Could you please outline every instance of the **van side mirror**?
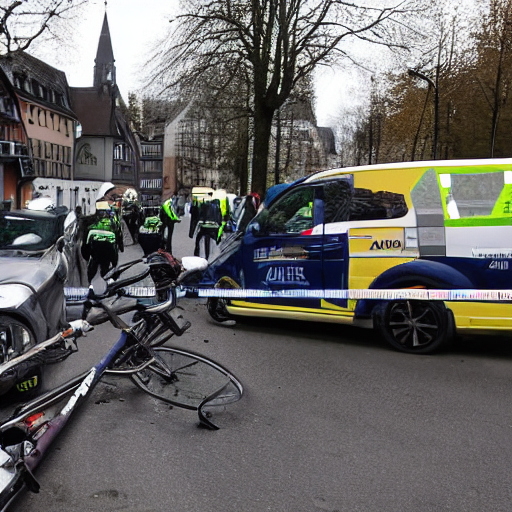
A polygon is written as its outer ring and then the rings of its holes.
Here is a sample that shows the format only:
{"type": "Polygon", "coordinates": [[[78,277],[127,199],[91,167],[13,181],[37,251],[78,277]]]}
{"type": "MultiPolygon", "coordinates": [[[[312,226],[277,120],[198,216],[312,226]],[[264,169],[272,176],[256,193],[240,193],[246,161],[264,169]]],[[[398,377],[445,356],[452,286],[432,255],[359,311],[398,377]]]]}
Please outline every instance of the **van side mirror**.
{"type": "Polygon", "coordinates": [[[256,221],[252,221],[247,228],[247,232],[252,234],[253,236],[257,236],[262,233],[260,233],[261,229],[260,224],[256,221]]]}

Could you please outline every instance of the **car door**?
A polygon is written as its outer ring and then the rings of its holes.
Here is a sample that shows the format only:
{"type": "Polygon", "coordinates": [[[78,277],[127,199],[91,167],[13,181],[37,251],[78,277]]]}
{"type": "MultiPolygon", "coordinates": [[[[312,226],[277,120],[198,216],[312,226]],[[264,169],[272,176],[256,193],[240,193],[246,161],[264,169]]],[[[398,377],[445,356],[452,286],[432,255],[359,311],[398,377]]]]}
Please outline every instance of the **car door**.
{"type": "MultiPolygon", "coordinates": [[[[310,185],[303,185],[292,189],[261,212],[249,226],[244,237],[242,283],[245,288],[272,291],[293,290],[292,295],[300,294],[304,290],[323,290],[322,260],[323,244],[323,210],[321,196],[321,188],[310,185]]],[[[292,297],[268,299],[253,302],[262,302],[290,307],[319,307],[320,299],[306,300],[292,297]]]]}
{"type": "MultiPolygon", "coordinates": [[[[323,185],[324,223],[323,252],[323,281],[325,290],[348,290],[349,255],[349,249],[348,237],[351,203],[353,194],[352,175],[344,175],[323,185]]],[[[321,304],[325,308],[347,308],[349,302],[344,298],[329,298],[321,304]]]]}

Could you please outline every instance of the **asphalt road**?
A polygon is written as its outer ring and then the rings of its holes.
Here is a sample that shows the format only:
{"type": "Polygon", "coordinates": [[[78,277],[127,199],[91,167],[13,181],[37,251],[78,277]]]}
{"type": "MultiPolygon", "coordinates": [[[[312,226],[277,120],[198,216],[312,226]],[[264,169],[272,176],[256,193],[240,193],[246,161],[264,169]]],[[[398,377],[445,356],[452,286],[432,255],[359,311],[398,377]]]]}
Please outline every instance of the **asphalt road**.
{"type": "MultiPolygon", "coordinates": [[[[245,397],[231,407],[219,431],[198,429],[195,413],[166,406],[140,392],[130,383],[109,377],[97,387],[92,398],[78,412],[36,473],[41,485],[41,493],[24,495],[12,510],[47,512],[161,512],[219,512],[262,511],[305,512],[512,511],[511,461],[512,457],[512,340],[492,338],[459,339],[450,352],[432,356],[405,355],[389,349],[374,333],[349,327],[256,320],[248,320],[229,327],[215,324],[206,313],[203,300],[184,299],[179,303],[193,326],[172,344],[209,355],[233,371],[245,385],[245,397]]],[[[117,337],[113,328],[102,326],[80,341],[80,351],[57,368],[50,368],[49,379],[60,380],[96,362],[117,337]]],[[[188,218],[175,229],[174,247],[177,257],[192,254],[192,242],[187,236],[188,218]]],[[[122,258],[131,259],[141,249],[129,246],[122,258]]]]}

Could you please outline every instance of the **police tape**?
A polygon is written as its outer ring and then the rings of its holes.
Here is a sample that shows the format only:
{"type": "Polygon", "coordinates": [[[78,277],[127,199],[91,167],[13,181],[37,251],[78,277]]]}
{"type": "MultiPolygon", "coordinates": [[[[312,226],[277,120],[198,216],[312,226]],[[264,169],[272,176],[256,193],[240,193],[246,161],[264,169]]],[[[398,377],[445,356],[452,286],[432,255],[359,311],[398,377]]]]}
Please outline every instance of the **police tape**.
{"type": "MultiPolygon", "coordinates": [[[[145,298],[155,297],[156,293],[155,287],[149,286],[134,286],[132,287],[127,287],[123,288],[123,294],[130,297],[145,298]]],[[[89,288],[79,287],[65,287],[64,292],[66,300],[71,303],[76,301],[77,302],[81,302],[85,301],[89,292],[89,288]]]]}
{"type": "MultiPolygon", "coordinates": [[[[372,300],[420,300],[502,302],[512,302],[512,290],[486,290],[464,289],[447,290],[441,289],[387,289],[309,290],[301,289],[279,290],[263,290],[238,288],[234,289],[208,288],[198,288],[189,287],[181,289],[183,295],[187,292],[200,298],[252,299],[273,298],[334,299],[357,300],[365,299],[372,300]]],[[[125,287],[125,295],[132,297],[147,298],[155,296],[155,288],[148,286],[142,287],[125,287]]],[[[67,301],[80,301],[86,299],[88,288],[64,288],[67,301]]]]}

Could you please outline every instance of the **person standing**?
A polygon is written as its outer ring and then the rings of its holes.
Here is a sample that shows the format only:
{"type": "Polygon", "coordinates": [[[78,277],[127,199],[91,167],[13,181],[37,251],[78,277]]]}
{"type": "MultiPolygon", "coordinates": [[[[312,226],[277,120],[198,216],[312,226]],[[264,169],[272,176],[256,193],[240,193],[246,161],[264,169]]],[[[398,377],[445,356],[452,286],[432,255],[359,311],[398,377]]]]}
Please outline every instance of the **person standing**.
{"type": "Polygon", "coordinates": [[[100,202],[96,204],[96,213],[93,215],[90,223],[84,231],[84,242],[82,245],[82,255],[88,260],[87,271],[88,282],[91,283],[96,274],[99,266],[101,278],[110,270],[118,264],[118,253],[124,251],[123,235],[119,224],[113,212],[107,202],[100,202]]]}
{"type": "Polygon", "coordinates": [[[160,211],[160,219],[162,223],[161,227],[162,241],[162,248],[168,253],[172,254],[172,238],[173,234],[174,226],[177,222],[181,222],[181,220],[174,210],[172,202],[172,198],[168,198],[161,206],[160,211]],[[167,227],[167,236],[165,239],[165,230],[167,227]]]}
{"type": "Polygon", "coordinates": [[[123,203],[122,213],[122,217],[125,222],[127,226],[131,236],[134,243],[138,243],[138,234],[140,226],[143,224],[142,217],[143,217],[141,209],[138,201],[134,200],[125,200],[123,203]]]}
{"type": "Polygon", "coordinates": [[[197,227],[197,231],[195,243],[194,256],[200,256],[200,243],[203,238],[204,240],[205,258],[208,259],[210,254],[210,240],[213,240],[217,243],[219,243],[219,233],[223,221],[221,208],[219,199],[209,199],[211,200],[206,200],[200,205],[199,209],[197,227]]]}

